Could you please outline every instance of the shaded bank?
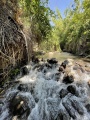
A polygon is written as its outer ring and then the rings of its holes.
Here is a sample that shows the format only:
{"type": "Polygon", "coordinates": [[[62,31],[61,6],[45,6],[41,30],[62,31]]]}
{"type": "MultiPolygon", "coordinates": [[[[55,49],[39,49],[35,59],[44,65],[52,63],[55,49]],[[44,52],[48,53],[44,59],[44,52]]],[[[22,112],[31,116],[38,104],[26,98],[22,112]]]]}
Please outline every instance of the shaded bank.
{"type": "Polygon", "coordinates": [[[20,24],[14,19],[12,13],[11,15],[11,10],[9,10],[7,6],[3,5],[2,4],[1,2],[0,5],[0,84],[1,84],[3,79],[8,78],[6,77],[10,75],[12,70],[16,68],[26,64],[28,59],[27,56],[27,51],[26,47],[25,38],[22,31],[20,24]]]}

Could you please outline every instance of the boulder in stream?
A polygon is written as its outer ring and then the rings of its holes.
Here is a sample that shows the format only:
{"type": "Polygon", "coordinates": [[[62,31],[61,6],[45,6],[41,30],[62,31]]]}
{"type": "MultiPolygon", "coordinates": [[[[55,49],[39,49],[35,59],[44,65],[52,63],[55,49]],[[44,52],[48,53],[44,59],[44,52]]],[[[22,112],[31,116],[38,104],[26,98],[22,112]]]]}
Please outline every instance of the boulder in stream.
{"type": "Polygon", "coordinates": [[[55,64],[59,62],[55,59],[57,58],[50,58],[52,59],[47,59],[47,62],[50,64],[55,64]]]}
{"type": "Polygon", "coordinates": [[[72,75],[68,76],[70,75],[66,75],[65,77],[64,75],[63,82],[63,83],[68,84],[75,82],[74,81],[74,77],[72,75]]]}
{"type": "Polygon", "coordinates": [[[74,95],[79,96],[79,95],[78,91],[77,91],[75,86],[73,85],[69,85],[67,88],[68,91],[74,95]]]}
{"type": "Polygon", "coordinates": [[[28,107],[28,103],[27,98],[26,98],[22,96],[17,94],[17,95],[14,96],[10,101],[9,107],[10,111],[10,112],[12,115],[21,117],[22,115],[28,117],[29,113],[30,115],[30,110],[31,112],[29,105],[28,107]]]}
{"type": "Polygon", "coordinates": [[[27,75],[29,72],[28,68],[25,66],[21,68],[21,72],[22,76],[25,75],[27,75]]]}
{"type": "Polygon", "coordinates": [[[63,67],[64,66],[60,66],[58,70],[59,72],[63,72],[64,74],[65,71],[63,67]]]}

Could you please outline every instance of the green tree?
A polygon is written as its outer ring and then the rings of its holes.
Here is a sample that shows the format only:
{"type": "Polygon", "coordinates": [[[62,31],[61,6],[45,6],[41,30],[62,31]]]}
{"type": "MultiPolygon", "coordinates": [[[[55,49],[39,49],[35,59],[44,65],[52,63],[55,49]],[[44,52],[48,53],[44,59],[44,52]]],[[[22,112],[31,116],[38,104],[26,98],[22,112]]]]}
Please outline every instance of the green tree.
{"type": "Polygon", "coordinates": [[[22,18],[24,15],[24,20],[26,21],[27,19],[27,23],[29,27],[30,25],[30,30],[34,40],[35,40],[39,45],[41,41],[46,38],[46,36],[49,32],[51,28],[49,20],[49,15],[50,15],[52,11],[48,8],[47,3],[48,5],[48,0],[43,0],[45,1],[41,0],[32,0],[34,1],[26,0],[21,0],[20,3],[21,8],[24,8],[24,12],[22,18]]]}

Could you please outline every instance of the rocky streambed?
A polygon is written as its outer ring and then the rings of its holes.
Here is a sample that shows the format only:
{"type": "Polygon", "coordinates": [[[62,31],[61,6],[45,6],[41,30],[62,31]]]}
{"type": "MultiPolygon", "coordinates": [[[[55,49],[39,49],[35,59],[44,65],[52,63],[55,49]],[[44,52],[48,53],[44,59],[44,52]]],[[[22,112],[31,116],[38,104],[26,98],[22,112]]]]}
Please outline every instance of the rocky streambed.
{"type": "Polygon", "coordinates": [[[68,59],[60,63],[54,58],[46,60],[41,59],[41,60],[36,59],[38,58],[33,58],[29,65],[26,66],[21,69],[21,73],[20,77],[15,79],[12,83],[7,83],[9,87],[3,95],[3,96],[0,100],[0,120],[90,120],[90,64],[84,64],[81,61],[77,62],[72,59],[68,59]]]}

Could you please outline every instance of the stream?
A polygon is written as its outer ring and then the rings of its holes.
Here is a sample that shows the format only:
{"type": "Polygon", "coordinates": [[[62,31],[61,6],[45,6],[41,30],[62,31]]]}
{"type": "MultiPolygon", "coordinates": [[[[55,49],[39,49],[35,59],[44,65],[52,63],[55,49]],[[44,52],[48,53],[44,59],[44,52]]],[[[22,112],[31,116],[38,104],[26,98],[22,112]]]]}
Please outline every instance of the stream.
{"type": "Polygon", "coordinates": [[[55,53],[50,52],[50,53],[40,56],[43,57],[43,61],[42,59],[38,61],[36,58],[27,65],[21,69],[21,72],[19,76],[14,80],[10,83],[7,83],[8,88],[3,96],[0,100],[0,120],[90,120],[90,63],[86,62],[83,61],[82,58],[77,57],[72,55],[68,53],[64,53],[54,52],[55,53]]]}

